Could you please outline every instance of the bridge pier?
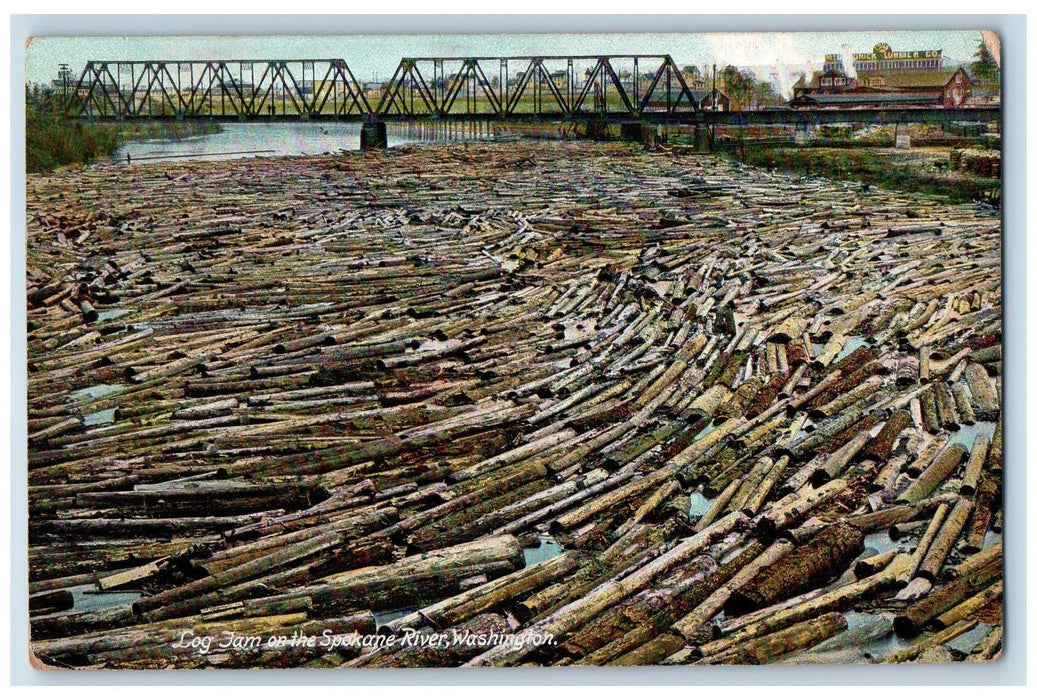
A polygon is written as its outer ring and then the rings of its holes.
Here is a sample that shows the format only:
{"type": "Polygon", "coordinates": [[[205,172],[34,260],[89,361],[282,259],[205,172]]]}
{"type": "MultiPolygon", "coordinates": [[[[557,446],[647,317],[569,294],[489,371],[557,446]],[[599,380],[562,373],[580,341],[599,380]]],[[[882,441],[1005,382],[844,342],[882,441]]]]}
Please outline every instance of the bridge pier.
{"type": "Polygon", "coordinates": [[[608,140],[610,136],[608,123],[603,119],[597,117],[593,117],[585,120],[586,137],[592,140],[608,140]]]}
{"type": "Polygon", "coordinates": [[[625,122],[620,125],[620,135],[623,140],[634,141],[642,144],[649,148],[653,148],[662,143],[663,139],[663,130],[662,125],[652,125],[639,122],[625,122]]]}
{"type": "Polygon", "coordinates": [[[620,125],[620,136],[622,140],[629,141],[633,141],[644,144],[646,140],[645,129],[641,123],[637,122],[625,122],[620,125]]]}
{"type": "Polygon", "coordinates": [[[911,145],[911,140],[908,131],[907,124],[895,124],[894,141],[895,148],[900,149],[910,149],[911,145]]]}
{"type": "Polygon", "coordinates": [[[711,147],[707,125],[700,121],[696,121],[694,127],[694,147],[697,152],[707,153],[711,151],[711,147]]]}
{"type": "Polygon", "coordinates": [[[360,140],[360,146],[361,150],[379,149],[387,149],[387,132],[386,123],[382,121],[373,120],[365,122],[361,125],[360,140]]]}

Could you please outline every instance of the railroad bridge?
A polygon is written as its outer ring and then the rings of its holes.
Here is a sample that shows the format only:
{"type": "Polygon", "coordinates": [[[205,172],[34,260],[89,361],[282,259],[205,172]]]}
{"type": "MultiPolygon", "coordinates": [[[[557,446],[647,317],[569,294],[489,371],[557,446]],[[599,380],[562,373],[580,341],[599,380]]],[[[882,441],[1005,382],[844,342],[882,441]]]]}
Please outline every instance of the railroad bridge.
{"type": "Polygon", "coordinates": [[[702,107],[670,55],[606,55],[594,56],[441,57],[403,58],[388,82],[366,86],[357,80],[344,59],[161,61],[89,61],[71,89],[70,117],[99,119],[200,118],[223,120],[328,120],[362,122],[362,141],[384,146],[386,121],[584,121],[591,125],[603,123],[693,125],[704,130],[717,125],[748,126],[784,124],[803,128],[832,123],[884,124],[1000,120],[1000,106],[779,109],[724,112],[702,107]]]}

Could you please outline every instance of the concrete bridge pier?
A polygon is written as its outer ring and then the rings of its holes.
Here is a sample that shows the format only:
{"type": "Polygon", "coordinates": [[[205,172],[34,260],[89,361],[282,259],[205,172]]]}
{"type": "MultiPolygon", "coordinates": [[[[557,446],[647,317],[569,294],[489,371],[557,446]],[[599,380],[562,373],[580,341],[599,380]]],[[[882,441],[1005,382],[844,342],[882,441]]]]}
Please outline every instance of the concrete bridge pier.
{"type": "Polygon", "coordinates": [[[371,120],[361,124],[360,143],[361,150],[380,149],[387,149],[387,129],[385,121],[371,120]]]}
{"type": "Polygon", "coordinates": [[[911,140],[908,131],[907,124],[895,124],[894,139],[894,144],[896,149],[910,149],[911,145],[911,140]]]}

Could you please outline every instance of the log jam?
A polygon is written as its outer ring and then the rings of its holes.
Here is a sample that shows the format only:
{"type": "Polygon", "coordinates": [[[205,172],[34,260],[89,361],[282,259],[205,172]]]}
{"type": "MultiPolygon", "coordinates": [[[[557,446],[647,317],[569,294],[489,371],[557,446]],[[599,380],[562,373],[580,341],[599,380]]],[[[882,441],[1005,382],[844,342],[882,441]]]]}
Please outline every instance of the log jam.
{"type": "Polygon", "coordinates": [[[325,156],[96,166],[27,177],[28,520],[31,642],[41,662],[70,668],[267,667],[771,663],[832,653],[824,643],[847,630],[850,610],[896,620],[881,633],[916,636],[935,626],[956,631],[985,624],[969,660],[996,658],[1001,641],[1001,223],[995,209],[741,166],[713,156],[650,151],[631,144],[562,141],[431,145],[325,156]]]}

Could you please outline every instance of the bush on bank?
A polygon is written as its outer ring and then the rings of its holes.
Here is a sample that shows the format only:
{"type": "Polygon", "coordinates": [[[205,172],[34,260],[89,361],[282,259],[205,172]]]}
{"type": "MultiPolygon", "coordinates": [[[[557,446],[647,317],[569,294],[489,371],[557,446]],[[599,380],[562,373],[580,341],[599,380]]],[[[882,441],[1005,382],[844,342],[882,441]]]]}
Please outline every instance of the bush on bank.
{"type": "Polygon", "coordinates": [[[55,90],[38,86],[26,86],[26,172],[48,172],[59,166],[80,163],[90,163],[101,157],[110,157],[120,145],[117,128],[110,125],[92,124],[64,119],[62,104],[63,96],[55,90]]]}
{"type": "Polygon", "coordinates": [[[60,166],[91,163],[112,156],[124,142],[137,139],[149,139],[180,138],[220,131],[219,125],[211,121],[142,121],[117,124],[91,122],[66,118],[66,113],[74,111],[70,102],[66,110],[66,99],[75,100],[74,96],[65,97],[60,91],[47,87],[27,85],[25,94],[26,104],[26,171],[32,173],[49,172],[60,166]]]}

